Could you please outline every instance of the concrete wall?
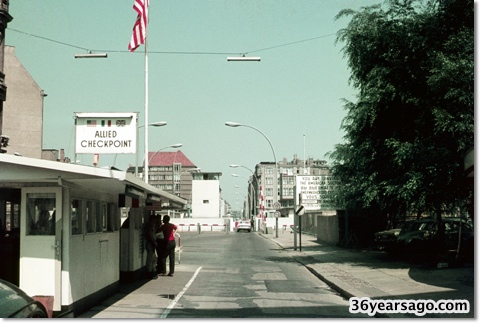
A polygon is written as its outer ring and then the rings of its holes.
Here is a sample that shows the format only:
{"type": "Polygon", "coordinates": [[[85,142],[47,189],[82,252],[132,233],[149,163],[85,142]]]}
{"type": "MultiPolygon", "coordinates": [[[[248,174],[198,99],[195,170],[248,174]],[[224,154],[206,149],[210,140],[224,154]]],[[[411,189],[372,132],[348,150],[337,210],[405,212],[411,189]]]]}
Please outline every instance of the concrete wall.
{"type": "Polygon", "coordinates": [[[317,215],[317,225],[316,230],[317,240],[320,242],[325,242],[331,244],[339,244],[339,237],[338,218],[336,214],[333,215],[317,215]]]}

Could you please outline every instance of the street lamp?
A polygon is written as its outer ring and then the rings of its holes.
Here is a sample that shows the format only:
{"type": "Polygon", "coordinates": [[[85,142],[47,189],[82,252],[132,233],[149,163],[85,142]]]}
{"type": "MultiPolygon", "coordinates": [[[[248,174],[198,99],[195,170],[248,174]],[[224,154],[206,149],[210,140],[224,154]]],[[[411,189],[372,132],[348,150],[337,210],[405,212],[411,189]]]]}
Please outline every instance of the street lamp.
{"type": "Polygon", "coordinates": [[[268,138],[263,132],[256,128],[252,126],[247,125],[234,122],[225,122],[225,125],[231,127],[239,127],[241,126],[245,127],[250,128],[260,133],[268,142],[271,148],[273,154],[275,165],[275,178],[274,183],[275,187],[274,200],[274,205],[276,204],[278,195],[278,187],[277,189],[278,183],[277,162],[276,155],[272,144],[268,138]]]}
{"type": "MultiPolygon", "coordinates": [[[[254,178],[256,182],[257,188],[258,190],[259,185],[257,177],[254,172],[247,167],[242,165],[230,164],[231,169],[232,168],[236,168],[241,167],[246,169],[252,173],[252,177],[254,178]]],[[[252,181],[252,203],[253,213],[255,213],[256,209],[256,205],[257,201],[253,194],[256,191],[252,181]]]]}
{"type": "MultiPolygon", "coordinates": [[[[254,191],[253,182],[248,178],[247,177],[236,174],[230,174],[234,177],[241,177],[247,179],[248,185],[248,194],[249,198],[247,199],[246,197],[248,203],[248,207],[247,209],[250,214],[250,207],[254,206],[254,198],[253,193],[254,191]]],[[[252,218],[252,216],[253,215],[249,214],[248,218],[252,218]]],[[[237,186],[236,186],[234,187],[239,187],[237,186]]],[[[237,194],[236,192],[235,194],[237,194]]]]}
{"type": "Polygon", "coordinates": [[[88,52],[90,53],[82,54],[76,54],[75,53],[74,58],[106,58],[108,57],[107,53],[94,53],[91,51],[88,52]]]}
{"type": "MultiPolygon", "coordinates": [[[[135,173],[135,177],[138,177],[138,140],[139,134],[138,130],[143,127],[145,127],[145,125],[142,125],[137,127],[137,137],[136,152],[136,156],[135,173]]],[[[160,122],[156,122],[148,124],[148,126],[159,127],[167,125],[167,122],[163,121],[158,121],[160,122]]],[[[147,138],[144,140],[148,140],[147,138]]],[[[147,173],[148,175],[148,172],[147,173]]]]}
{"type": "Polygon", "coordinates": [[[242,215],[243,213],[242,217],[244,218],[248,218],[249,220],[250,218],[248,215],[249,204],[248,206],[249,201],[248,198],[244,195],[237,192],[235,192],[235,195],[242,196],[244,199],[245,200],[244,205],[246,205],[247,208],[246,209],[247,212],[245,212],[245,208],[242,207],[242,212],[243,210],[242,215]],[[245,214],[246,213],[248,214],[245,214]]]}
{"type": "MultiPolygon", "coordinates": [[[[148,166],[152,158],[159,152],[165,149],[170,148],[179,148],[183,146],[183,144],[179,143],[177,144],[175,144],[164,147],[158,150],[148,158],[148,160],[146,159],[145,165],[144,167],[145,181],[148,185],[148,172],[147,170],[149,166],[148,166]]],[[[148,157],[148,154],[147,155],[148,157]]]]}
{"type": "Polygon", "coordinates": [[[242,165],[230,164],[229,167],[234,168],[236,168],[241,167],[246,169],[252,173],[252,175],[254,175],[255,176],[253,171],[248,168],[247,167],[242,165]]]}
{"type": "Polygon", "coordinates": [[[248,57],[244,55],[240,56],[237,56],[227,57],[227,61],[261,61],[261,57],[248,57]]]}

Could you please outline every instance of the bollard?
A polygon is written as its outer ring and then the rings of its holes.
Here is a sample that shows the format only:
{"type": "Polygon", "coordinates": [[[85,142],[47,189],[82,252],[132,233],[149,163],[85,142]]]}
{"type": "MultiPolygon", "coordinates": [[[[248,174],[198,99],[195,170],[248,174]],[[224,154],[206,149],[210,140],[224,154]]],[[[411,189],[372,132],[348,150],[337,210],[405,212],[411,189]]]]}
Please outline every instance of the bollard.
{"type": "Polygon", "coordinates": [[[200,223],[197,223],[197,231],[199,235],[201,232],[201,228],[200,223]]]}

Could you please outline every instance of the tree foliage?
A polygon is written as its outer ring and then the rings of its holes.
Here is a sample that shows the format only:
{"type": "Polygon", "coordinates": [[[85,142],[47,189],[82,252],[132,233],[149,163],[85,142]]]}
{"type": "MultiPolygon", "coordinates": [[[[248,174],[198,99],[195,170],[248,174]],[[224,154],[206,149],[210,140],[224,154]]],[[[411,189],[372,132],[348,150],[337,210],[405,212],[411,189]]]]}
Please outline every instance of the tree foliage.
{"type": "Polygon", "coordinates": [[[362,8],[358,11],[344,10],[337,15],[337,19],[351,17],[349,24],[337,33],[337,41],[344,44],[343,50],[351,73],[350,82],[359,92],[356,102],[345,101],[344,106],[347,112],[341,127],[345,132],[345,142],[336,146],[330,156],[333,161],[333,172],[343,183],[339,197],[347,209],[364,210],[395,218],[409,213],[420,214],[436,214],[464,210],[473,193],[473,186],[468,184],[463,171],[463,160],[466,152],[474,146],[474,25],[473,2],[461,0],[391,0],[381,4],[362,8]]]}

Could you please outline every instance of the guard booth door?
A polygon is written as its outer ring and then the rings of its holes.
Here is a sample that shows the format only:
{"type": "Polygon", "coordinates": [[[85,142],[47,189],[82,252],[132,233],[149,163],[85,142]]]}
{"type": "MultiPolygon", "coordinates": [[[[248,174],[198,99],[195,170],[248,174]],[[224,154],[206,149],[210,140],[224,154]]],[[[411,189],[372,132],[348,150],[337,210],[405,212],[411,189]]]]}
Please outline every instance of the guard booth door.
{"type": "Polygon", "coordinates": [[[61,258],[62,250],[61,246],[62,220],[62,187],[57,187],[22,188],[21,213],[21,235],[20,258],[20,287],[28,294],[32,296],[38,296],[41,301],[47,305],[47,310],[61,311],[61,258]]]}

